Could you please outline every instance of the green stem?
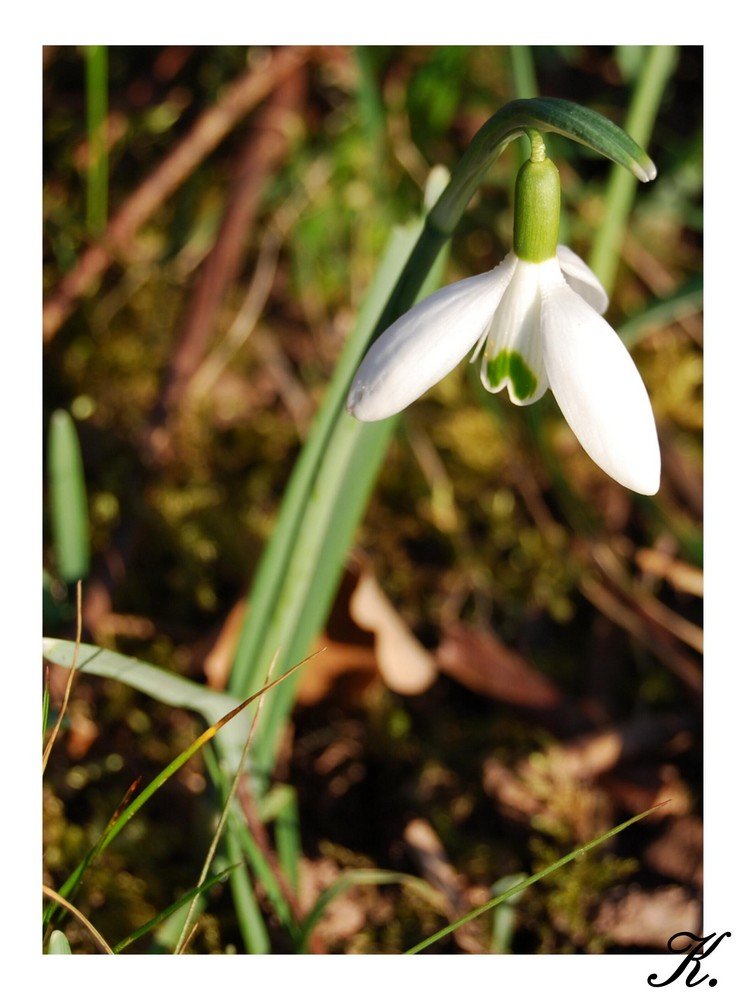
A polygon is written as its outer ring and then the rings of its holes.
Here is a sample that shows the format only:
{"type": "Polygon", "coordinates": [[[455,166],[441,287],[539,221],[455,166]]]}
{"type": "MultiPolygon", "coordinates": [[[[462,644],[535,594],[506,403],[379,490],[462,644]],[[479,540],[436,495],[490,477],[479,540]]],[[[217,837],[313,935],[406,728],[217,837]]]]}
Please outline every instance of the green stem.
{"type": "Polygon", "coordinates": [[[509,46],[509,53],[514,94],[518,98],[533,98],[538,94],[539,90],[530,46],[509,46]]]}
{"type": "MultiPolygon", "coordinates": [[[[392,276],[387,271],[376,294],[370,297],[343,355],[311,435],[296,466],[275,529],[258,572],[231,677],[231,690],[239,695],[255,688],[277,652],[280,671],[303,657],[323,622],[341,573],[348,544],[374,482],[392,425],[387,421],[376,428],[355,426],[344,412],[344,403],[351,379],[368,345],[415,303],[470,200],[495,159],[512,140],[529,131],[556,132],[571,137],[632,170],[642,181],[655,176],[655,168],[642,149],[615,125],[599,114],[566,101],[546,98],[513,101],[498,112],[480,129],[456,168],[452,178],[425,219],[424,226],[403,267],[398,261],[392,276]]],[[[268,781],[281,728],[292,707],[292,687],[285,685],[267,699],[252,753],[253,771],[260,787],[268,781]]]]}
{"type": "Polygon", "coordinates": [[[643,819],[666,803],[659,803],[627,820],[582,846],[572,851],[539,872],[521,881],[517,881],[510,887],[464,916],[408,950],[405,954],[416,954],[471,921],[499,905],[531,885],[552,874],[560,868],[603,843],[633,824],[643,819]]]}
{"type": "Polygon", "coordinates": [[[108,209],[108,154],[106,128],[108,105],[108,69],[107,46],[86,46],[86,103],[88,150],[86,219],[89,231],[94,235],[101,235],[106,228],[108,209]]]}
{"type": "Polygon", "coordinates": [[[530,130],[558,133],[589,147],[629,170],[642,182],[653,179],[656,173],[654,165],[642,148],[622,130],[598,113],[565,100],[550,98],[535,98],[510,102],[488,120],[476,134],[455,171],[451,182],[431,213],[432,227],[447,236],[452,233],[467,205],[493,162],[512,140],[530,130]]]}
{"type": "Polygon", "coordinates": [[[602,115],[569,101],[553,98],[531,98],[512,101],[490,118],[476,134],[453,173],[453,177],[426,220],[423,232],[406,266],[376,329],[373,340],[411,306],[440,249],[453,233],[470,200],[486,176],[493,162],[511,142],[523,134],[533,131],[558,133],[592,149],[628,170],[644,183],[657,175],[654,164],[641,147],[621,129],[602,115]]]}
{"type": "MultiPolygon", "coordinates": [[[[588,264],[609,293],[613,289],[623,240],[635,195],[634,179],[624,170],[616,166],[612,169],[604,199],[606,214],[603,223],[597,231],[588,264]]],[[[677,49],[672,46],[654,46],[650,49],[635,88],[625,125],[626,131],[644,146],[649,142],[664,90],[676,65],[677,49]]]]}
{"type": "Polygon", "coordinates": [[[531,146],[530,160],[534,163],[542,163],[546,158],[546,146],[542,134],[535,129],[529,129],[526,133],[530,140],[531,146]]]}

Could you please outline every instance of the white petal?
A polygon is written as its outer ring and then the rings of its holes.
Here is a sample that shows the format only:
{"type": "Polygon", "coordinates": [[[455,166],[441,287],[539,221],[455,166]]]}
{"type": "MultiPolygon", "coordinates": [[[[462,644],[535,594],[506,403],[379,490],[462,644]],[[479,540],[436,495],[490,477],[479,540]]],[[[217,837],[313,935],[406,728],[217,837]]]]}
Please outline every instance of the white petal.
{"type": "Polygon", "coordinates": [[[607,293],[594,273],[582,259],[566,246],[559,245],[557,249],[557,257],[564,276],[571,288],[580,295],[597,312],[601,314],[605,313],[609,303],[607,293]]]}
{"type": "Polygon", "coordinates": [[[360,421],[373,421],[383,419],[401,411],[450,372],[478,341],[487,327],[512,273],[513,264],[507,260],[489,272],[462,280],[439,290],[415,306],[385,331],[371,346],[355,376],[347,400],[347,410],[360,421]]]}
{"type": "Polygon", "coordinates": [[[507,386],[511,402],[521,405],[533,403],[543,395],[548,385],[543,359],[543,348],[541,334],[541,303],[540,286],[542,274],[549,268],[556,271],[557,280],[562,280],[557,262],[553,260],[536,264],[517,259],[515,270],[509,285],[498,306],[487,336],[481,371],[481,381],[489,392],[498,392],[507,386]]]}
{"type": "Polygon", "coordinates": [[[589,456],[609,475],[623,485],[642,494],[651,495],[658,491],[660,476],[660,453],[654,419],[646,389],[630,355],[610,325],[564,283],[543,288],[544,302],[542,320],[545,361],[550,384],[565,418],[589,456]]]}

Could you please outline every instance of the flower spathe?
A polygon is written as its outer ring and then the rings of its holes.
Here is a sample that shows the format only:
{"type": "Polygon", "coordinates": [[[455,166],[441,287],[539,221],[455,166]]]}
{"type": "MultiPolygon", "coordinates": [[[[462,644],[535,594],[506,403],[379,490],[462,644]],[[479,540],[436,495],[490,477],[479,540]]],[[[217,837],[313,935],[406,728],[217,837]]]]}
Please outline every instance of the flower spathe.
{"type": "Polygon", "coordinates": [[[474,348],[474,359],[482,353],[481,378],[486,389],[495,393],[507,387],[510,399],[521,406],[537,401],[550,387],[566,420],[587,453],[608,475],[630,489],[649,496],[659,490],[660,454],[654,419],[647,392],[628,351],[601,314],[609,304],[605,291],[588,266],[567,247],[555,245],[556,253],[539,263],[519,258],[513,250],[495,269],[440,289],[402,316],[373,343],[356,374],[347,399],[347,411],[362,421],[378,421],[401,411],[451,371],[474,348]]]}

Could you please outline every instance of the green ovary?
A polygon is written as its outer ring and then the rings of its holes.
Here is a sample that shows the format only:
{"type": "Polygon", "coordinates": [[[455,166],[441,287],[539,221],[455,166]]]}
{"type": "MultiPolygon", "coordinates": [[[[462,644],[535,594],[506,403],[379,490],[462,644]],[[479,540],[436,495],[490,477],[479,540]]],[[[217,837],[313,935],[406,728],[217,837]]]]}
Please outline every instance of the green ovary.
{"type": "Polygon", "coordinates": [[[491,385],[496,386],[507,377],[512,383],[515,396],[522,400],[527,398],[535,391],[537,384],[537,378],[517,351],[502,349],[497,356],[487,361],[487,375],[491,385]]]}

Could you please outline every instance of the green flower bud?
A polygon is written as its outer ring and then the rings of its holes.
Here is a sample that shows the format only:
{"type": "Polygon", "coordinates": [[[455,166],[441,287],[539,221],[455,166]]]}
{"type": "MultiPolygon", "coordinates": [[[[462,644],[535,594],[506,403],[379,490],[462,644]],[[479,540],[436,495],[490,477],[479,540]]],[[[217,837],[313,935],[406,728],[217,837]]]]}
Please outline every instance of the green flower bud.
{"type": "Polygon", "coordinates": [[[527,160],[520,169],[516,181],[514,228],[514,251],[521,260],[533,263],[540,263],[555,256],[557,249],[560,215],[560,189],[559,172],[551,160],[545,158],[540,160],[527,160]]]}

